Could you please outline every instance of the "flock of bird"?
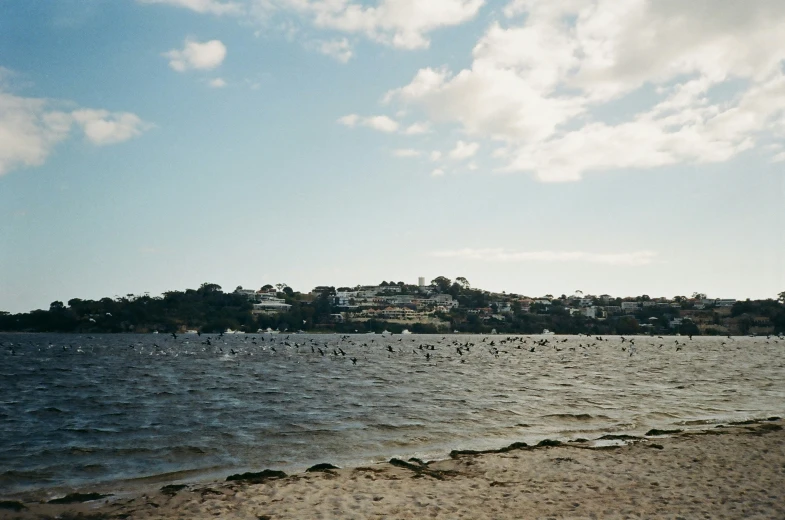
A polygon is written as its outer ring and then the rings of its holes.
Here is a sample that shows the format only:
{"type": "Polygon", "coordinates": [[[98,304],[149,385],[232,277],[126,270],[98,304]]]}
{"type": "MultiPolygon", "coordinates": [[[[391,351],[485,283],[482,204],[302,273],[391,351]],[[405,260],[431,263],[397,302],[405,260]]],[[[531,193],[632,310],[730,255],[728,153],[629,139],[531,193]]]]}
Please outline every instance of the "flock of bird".
{"type": "MultiPolygon", "coordinates": [[[[318,335],[248,334],[180,335],[173,333],[169,335],[124,336],[137,341],[128,344],[127,348],[139,354],[167,356],[214,354],[224,357],[264,355],[309,355],[346,361],[356,365],[362,356],[372,353],[385,354],[389,357],[407,355],[421,357],[425,362],[452,361],[463,363],[479,354],[496,358],[512,355],[519,351],[536,354],[545,352],[566,353],[574,352],[589,355],[593,350],[605,347],[616,348],[624,355],[631,357],[638,353],[637,341],[646,348],[664,349],[679,352],[694,343],[693,337],[669,336],[618,336],[606,337],[580,334],[576,336],[554,336],[526,335],[519,336],[483,335],[394,335],[389,333],[381,335],[318,335]]],[[[8,355],[15,356],[30,349],[45,350],[58,350],[80,354],[93,353],[95,346],[102,344],[99,337],[85,336],[86,341],[78,342],[80,338],[61,335],[58,339],[68,339],[69,343],[60,345],[50,342],[44,346],[33,336],[6,337],[0,344],[8,355]]],[[[766,344],[785,342],[783,336],[765,336],[766,344]]],[[[737,341],[734,337],[728,336],[720,341],[722,347],[737,341]]],[[[754,338],[763,341],[764,336],[754,338]]]]}

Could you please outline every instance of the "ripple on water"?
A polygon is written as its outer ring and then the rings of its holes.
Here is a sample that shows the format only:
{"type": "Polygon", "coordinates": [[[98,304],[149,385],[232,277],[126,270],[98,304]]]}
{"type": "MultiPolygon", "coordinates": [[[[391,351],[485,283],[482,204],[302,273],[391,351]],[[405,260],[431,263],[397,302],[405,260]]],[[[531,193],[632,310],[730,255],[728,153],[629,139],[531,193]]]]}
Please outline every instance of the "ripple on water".
{"type": "MultiPolygon", "coordinates": [[[[445,454],[451,449],[493,447],[502,442],[549,437],[594,436],[621,431],[644,433],[647,429],[705,425],[785,414],[784,368],[781,345],[767,344],[759,338],[737,338],[732,350],[715,338],[678,339],[684,349],[676,352],[672,341],[636,337],[636,355],[631,358],[614,336],[590,348],[581,348],[586,338],[558,337],[560,351],[539,347],[534,351],[497,335],[498,356],[479,346],[485,338],[471,335],[386,337],[350,336],[265,336],[264,349],[250,344],[253,335],[217,337],[203,334],[200,342],[162,341],[154,335],[100,335],[92,337],[41,334],[25,336],[24,344],[14,345],[18,355],[4,357],[0,374],[0,491],[5,494],[22,490],[177,472],[190,475],[219,468],[304,467],[326,460],[360,462],[418,453],[445,454]],[[347,356],[320,356],[310,345],[331,353],[340,346],[347,356]],[[454,341],[476,345],[459,358],[454,341]],[[429,361],[417,347],[421,344],[435,345],[429,361]],[[209,337],[213,345],[200,344],[209,337]]],[[[18,343],[18,337],[0,334],[0,341],[18,343]]]]}

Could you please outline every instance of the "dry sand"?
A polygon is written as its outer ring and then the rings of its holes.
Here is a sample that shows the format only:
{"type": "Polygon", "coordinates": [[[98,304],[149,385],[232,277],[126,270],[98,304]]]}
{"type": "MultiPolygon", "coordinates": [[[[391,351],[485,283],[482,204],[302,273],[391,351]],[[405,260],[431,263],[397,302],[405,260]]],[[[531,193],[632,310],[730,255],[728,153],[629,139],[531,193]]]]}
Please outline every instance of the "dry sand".
{"type": "Polygon", "coordinates": [[[504,452],[461,455],[424,465],[411,460],[407,468],[390,464],[300,474],[258,483],[234,482],[189,485],[170,496],[159,491],[135,497],[68,505],[26,504],[27,509],[17,512],[0,508],[0,518],[65,518],[192,519],[225,518],[250,519],[421,519],[433,518],[456,519],[600,518],[676,518],[785,519],[785,432],[782,420],[769,420],[705,430],[636,439],[623,446],[598,448],[586,443],[568,443],[557,446],[519,447],[504,452]]]}

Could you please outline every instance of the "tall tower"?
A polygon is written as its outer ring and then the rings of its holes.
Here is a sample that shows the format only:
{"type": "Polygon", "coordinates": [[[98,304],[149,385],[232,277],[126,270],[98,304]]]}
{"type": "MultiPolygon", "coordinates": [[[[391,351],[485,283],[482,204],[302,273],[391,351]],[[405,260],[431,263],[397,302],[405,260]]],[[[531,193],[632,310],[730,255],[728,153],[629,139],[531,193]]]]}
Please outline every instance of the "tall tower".
{"type": "Polygon", "coordinates": [[[420,287],[424,287],[425,285],[425,278],[423,277],[419,277],[418,280],[418,286],[420,287]]]}

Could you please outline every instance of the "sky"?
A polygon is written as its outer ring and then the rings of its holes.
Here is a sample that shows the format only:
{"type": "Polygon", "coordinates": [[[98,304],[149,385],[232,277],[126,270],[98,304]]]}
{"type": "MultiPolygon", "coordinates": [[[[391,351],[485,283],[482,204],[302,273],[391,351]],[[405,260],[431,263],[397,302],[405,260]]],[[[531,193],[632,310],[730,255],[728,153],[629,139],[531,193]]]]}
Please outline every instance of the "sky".
{"type": "Polygon", "coordinates": [[[20,312],[49,307],[50,302],[182,290],[210,282],[229,290],[284,283],[304,293],[317,285],[339,286],[464,276],[474,287],[535,296],[566,293],[668,296],[702,293],[723,298],[773,298],[785,288],[785,8],[783,0],[427,0],[3,0],[0,4],[0,311],[20,312]]]}

